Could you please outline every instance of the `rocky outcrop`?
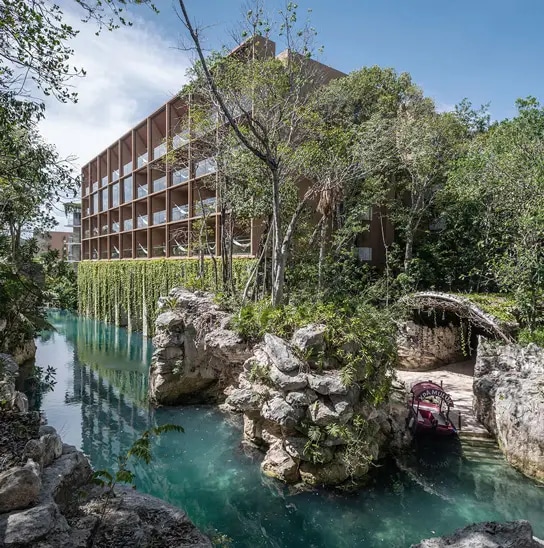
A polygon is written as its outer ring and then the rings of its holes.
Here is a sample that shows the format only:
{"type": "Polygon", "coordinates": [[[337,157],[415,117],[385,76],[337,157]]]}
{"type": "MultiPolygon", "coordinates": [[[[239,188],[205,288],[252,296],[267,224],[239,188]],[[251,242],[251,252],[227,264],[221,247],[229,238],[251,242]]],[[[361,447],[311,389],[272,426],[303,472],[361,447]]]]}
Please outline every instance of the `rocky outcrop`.
{"type": "Polygon", "coordinates": [[[19,372],[19,368],[17,363],[11,355],[0,353],[0,403],[9,408],[20,412],[24,412],[28,411],[28,399],[25,394],[17,391],[15,386],[15,382],[19,372]]]}
{"type": "Polygon", "coordinates": [[[231,317],[216,305],[210,296],[203,293],[195,293],[182,289],[173,289],[167,299],[162,299],[159,304],[161,312],[156,321],[156,334],[153,340],[155,349],[152,360],[149,383],[150,398],[154,403],[169,405],[203,402],[214,402],[222,399],[224,388],[236,381],[244,363],[252,353],[237,334],[227,328],[231,317]]]}
{"type": "Polygon", "coordinates": [[[357,385],[345,387],[339,370],[320,371],[311,360],[301,359],[301,350],[323,345],[322,328],[313,326],[294,333],[292,345],[272,334],[266,334],[262,343],[254,348],[254,353],[244,364],[237,386],[227,388],[225,406],[229,410],[244,414],[244,440],[260,447],[266,453],[261,465],[264,474],[287,483],[302,482],[313,485],[336,485],[345,482],[348,478],[359,479],[367,474],[369,463],[379,457],[392,432],[386,408],[379,409],[366,405],[357,385]]]}
{"type": "Polygon", "coordinates": [[[411,548],[533,548],[541,548],[543,544],[533,537],[532,526],[526,521],[515,521],[506,523],[490,522],[485,522],[474,524],[456,531],[450,536],[438,537],[425,540],[417,544],[413,544],[411,548]]]}
{"type": "Polygon", "coordinates": [[[463,360],[462,345],[459,328],[451,324],[446,326],[429,326],[417,324],[411,320],[400,324],[397,339],[398,367],[402,369],[427,371],[448,364],[463,360]]]}
{"type": "Polygon", "coordinates": [[[473,406],[477,418],[496,438],[502,451],[509,462],[525,474],[544,482],[544,349],[531,345],[524,347],[515,344],[499,345],[480,338],[474,376],[474,399],[473,406]]]}

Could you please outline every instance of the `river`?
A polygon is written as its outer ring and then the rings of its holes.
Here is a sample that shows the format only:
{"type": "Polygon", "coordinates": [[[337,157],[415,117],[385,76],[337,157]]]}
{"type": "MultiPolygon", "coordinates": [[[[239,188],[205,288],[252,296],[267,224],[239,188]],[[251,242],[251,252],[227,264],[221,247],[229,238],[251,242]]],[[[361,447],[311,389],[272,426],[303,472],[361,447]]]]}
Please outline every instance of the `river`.
{"type": "Polygon", "coordinates": [[[53,312],[49,319],[56,329],[37,338],[36,364],[56,367],[56,386],[35,403],[45,414],[49,423],[57,429],[66,443],[73,444],[86,453],[95,469],[112,469],[117,459],[143,431],[157,424],[174,423],[183,426],[185,433],[169,433],[154,443],[152,464],[135,466],[137,488],[185,509],[194,523],[207,533],[218,532],[232,540],[231,547],[297,547],[319,548],[326,547],[403,548],[423,538],[445,534],[475,521],[525,519],[531,521],[537,536],[544,538],[544,488],[513,470],[503,459],[494,457],[468,460],[459,454],[439,454],[428,460],[423,453],[411,459],[400,468],[387,462],[376,468],[367,487],[354,493],[326,490],[298,493],[260,475],[258,457],[246,455],[240,448],[241,435],[240,426],[213,407],[201,406],[153,409],[146,404],[147,376],[152,350],[151,344],[139,334],[62,312],[53,312]]]}

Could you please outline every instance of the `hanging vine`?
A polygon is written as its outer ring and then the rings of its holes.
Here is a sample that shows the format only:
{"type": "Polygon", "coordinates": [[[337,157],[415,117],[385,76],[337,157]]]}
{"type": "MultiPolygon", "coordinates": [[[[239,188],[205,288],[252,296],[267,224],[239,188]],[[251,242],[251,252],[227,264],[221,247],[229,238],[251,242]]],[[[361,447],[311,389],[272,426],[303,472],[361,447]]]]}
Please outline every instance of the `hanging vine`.
{"type": "MultiPolygon", "coordinates": [[[[122,323],[126,321],[130,330],[141,330],[146,326],[146,334],[152,336],[154,329],[154,324],[157,314],[157,303],[160,296],[166,296],[172,288],[181,286],[191,290],[200,290],[220,292],[215,274],[214,265],[207,259],[202,266],[200,259],[158,259],[148,260],[82,261],[78,267],[78,298],[80,314],[108,322],[122,323]]],[[[236,290],[242,291],[254,261],[250,259],[233,259],[233,277],[236,290]]]]}

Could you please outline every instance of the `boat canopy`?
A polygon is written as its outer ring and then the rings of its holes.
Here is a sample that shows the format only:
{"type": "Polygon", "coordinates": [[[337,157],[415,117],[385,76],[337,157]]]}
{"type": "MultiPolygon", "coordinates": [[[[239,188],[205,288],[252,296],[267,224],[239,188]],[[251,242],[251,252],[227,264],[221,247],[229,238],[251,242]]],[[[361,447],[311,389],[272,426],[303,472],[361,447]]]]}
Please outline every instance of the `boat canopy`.
{"type": "Polygon", "coordinates": [[[449,407],[453,407],[454,405],[453,401],[450,395],[443,390],[442,387],[430,381],[425,381],[414,384],[411,389],[414,399],[422,401],[430,397],[435,397],[439,398],[449,407]]]}

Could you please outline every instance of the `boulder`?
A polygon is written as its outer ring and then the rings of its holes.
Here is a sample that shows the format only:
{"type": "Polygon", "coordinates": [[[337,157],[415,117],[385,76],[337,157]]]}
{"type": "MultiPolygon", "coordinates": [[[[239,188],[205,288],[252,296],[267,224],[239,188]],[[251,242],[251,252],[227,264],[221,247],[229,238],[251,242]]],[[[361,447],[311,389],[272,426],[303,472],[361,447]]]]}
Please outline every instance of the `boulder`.
{"type": "Polygon", "coordinates": [[[285,427],[294,427],[297,423],[299,416],[296,410],[281,397],[274,397],[263,405],[261,412],[262,417],[285,427]]]}
{"type": "Polygon", "coordinates": [[[225,402],[226,405],[236,411],[242,412],[259,410],[261,406],[261,396],[250,388],[240,388],[231,390],[225,402]]]}
{"type": "Polygon", "coordinates": [[[282,372],[272,365],[270,368],[269,375],[271,383],[281,390],[288,391],[300,390],[308,386],[308,377],[306,374],[293,372],[290,374],[282,372]]]}
{"type": "Polygon", "coordinates": [[[474,398],[473,405],[476,417],[496,438],[507,460],[524,474],[544,482],[544,349],[531,345],[524,347],[515,344],[499,345],[480,338],[473,382],[474,398]]]}
{"type": "Polygon", "coordinates": [[[538,548],[542,546],[533,536],[532,527],[527,521],[515,521],[506,523],[490,522],[484,522],[475,524],[456,530],[451,536],[437,537],[424,540],[417,544],[413,544],[410,548],[532,548],[538,548]]]}
{"type": "Polygon", "coordinates": [[[295,331],[291,340],[291,344],[304,354],[314,354],[324,349],[325,343],[326,326],[322,324],[311,324],[295,331]]]}
{"type": "Polygon", "coordinates": [[[309,406],[308,409],[310,420],[318,426],[326,426],[330,424],[335,424],[341,422],[347,422],[353,414],[353,408],[348,404],[343,413],[338,412],[335,407],[329,399],[321,398],[309,406]]]}
{"type": "Polygon", "coordinates": [[[287,483],[296,483],[300,479],[297,462],[287,453],[280,442],[277,442],[272,445],[267,452],[264,459],[261,464],[261,470],[266,476],[278,479],[287,483]]]}
{"type": "Polygon", "coordinates": [[[13,467],[1,473],[0,474],[0,513],[10,512],[14,510],[25,508],[37,500],[41,487],[41,483],[39,466],[30,459],[24,467],[13,467]]]}
{"type": "Polygon", "coordinates": [[[44,446],[43,442],[39,439],[30,439],[26,444],[24,448],[23,455],[24,458],[33,460],[36,463],[42,468],[44,463],[44,446]]]}
{"type": "Polygon", "coordinates": [[[221,309],[213,302],[212,296],[197,292],[194,293],[183,289],[173,289],[170,293],[170,298],[175,304],[172,309],[161,312],[156,321],[156,334],[154,338],[155,349],[152,360],[149,381],[149,390],[150,400],[157,404],[174,405],[186,403],[216,402],[224,398],[223,389],[227,386],[236,383],[244,362],[250,357],[251,353],[247,346],[237,334],[227,328],[232,316],[221,309]]]}
{"type": "Polygon", "coordinates": [[[306,407],[318,399],[318,397],[314,391],[309,389],[301,391],[299,390],[290,392],[285,396],[286,401],[295,408],[306,407]]]}
{"type": "Polygon", "coordinates": [[[345,466],[341,462],[333,461],[326,464],[315,464],[308,462],[302,462],[300,466],[300,477],[304,483],[315,486],[322,485],[339,485],[348,479],[349,474],[345,466]]]}
{"type": "Polygon", "coordinates": [[[313,461],[320,463],[326,463],[332,461],[334,456],[334,451],[331,447],[321,446],[312,450],[311,454],[304,450],[309,439],[305,437],[287,437],[284,442],[284,448],[289,455],[300,460],[312,462],[313,461]]]}
{"type": "Polygon", "coordinates": [[[304,363],[300,359],[296,357],[288,344],[282,339],[272,334],[266,333],[264,337],[264,341],[263,350],[269,358],[271,363],[280,371],[283,373],[290,373],[296,371],[300,371],[304,367],[304,363]]]}
{"type": "Polygon", "coordinates": [[[56,434],[46,434],[40,437],[40,441],[43,445],[43,467],[47,466],[53,462],[57,458],[61,456],[63,449],[63,445],[62,440],[59,435],[55,433],[56,434]]]}
{"type": "Polygon", "coordinates": [[[328,395],[332,394],[337,395],[345,395],[348,393],[348,389],[341,380],[340,373],[337,371],[333,371],[329,372],[325,372],[322,374],[308,374],[308,383],[310,388],[316,392],[323,395],[328,395]]]}

